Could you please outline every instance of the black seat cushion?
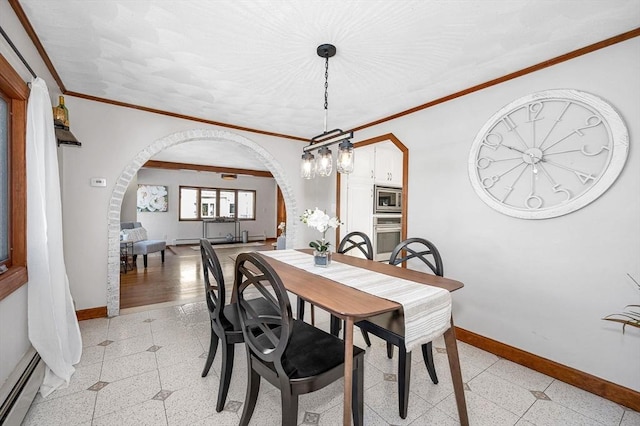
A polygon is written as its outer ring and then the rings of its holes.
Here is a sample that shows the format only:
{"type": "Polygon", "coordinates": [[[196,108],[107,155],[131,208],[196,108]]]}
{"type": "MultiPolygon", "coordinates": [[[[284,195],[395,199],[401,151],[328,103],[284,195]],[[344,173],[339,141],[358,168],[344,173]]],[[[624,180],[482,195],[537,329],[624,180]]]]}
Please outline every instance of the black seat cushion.
{"type": "MultiPolygon", "coordinates": [[[[294,320],[292,336],[283,356],[283,366],[290,379],[305,378],[313,377],[343,364],[344,360],[344,342],[336,337],[302,321],[294,320]]],[[[353,350],[354,356],[364,352],[364,350],[354,345],[353,350]]],[[[269,367],[274,369],[273,365],[269,363],[269,367]]]]}

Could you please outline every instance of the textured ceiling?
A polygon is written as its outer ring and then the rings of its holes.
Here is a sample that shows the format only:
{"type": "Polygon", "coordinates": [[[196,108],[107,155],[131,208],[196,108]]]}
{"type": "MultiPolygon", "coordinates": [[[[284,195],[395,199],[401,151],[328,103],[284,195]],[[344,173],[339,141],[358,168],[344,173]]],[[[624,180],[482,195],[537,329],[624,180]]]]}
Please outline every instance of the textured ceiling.
{"type": "Polygon", "coordinates": [[[324,60],[316,55],[316,47],[324,42],[336,45],[338,54],[329,61],[329,128],[351,129],[527,67],[640,26],[640,0],[483,0],[361,1],[211,0],[23,0],[19,1],[68,91],[260,130],[308,138],[323,132],[324,60]]]}

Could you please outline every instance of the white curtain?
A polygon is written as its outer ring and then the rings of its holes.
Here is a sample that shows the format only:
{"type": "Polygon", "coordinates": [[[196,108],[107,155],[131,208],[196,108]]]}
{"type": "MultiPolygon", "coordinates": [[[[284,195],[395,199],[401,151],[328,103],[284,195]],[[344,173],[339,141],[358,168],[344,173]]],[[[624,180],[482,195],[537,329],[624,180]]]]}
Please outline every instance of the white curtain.
{"type": "Polygon", "coordinates": [[[28,319],[29,339],[46,364],[45,378],[39,392],[45,397],[60,387],[66,387],[75,369],[73,365],[79,362],[82,350],[82,342],[73,302],[69,289],[69,284],[64,261],[62,227],[62,215],[56,140],[54,132],[51,99],[44,79],[36,78],[32,82],[27,109],[26,149],[27,175],[27,251],[28,281],[28,319]]]}

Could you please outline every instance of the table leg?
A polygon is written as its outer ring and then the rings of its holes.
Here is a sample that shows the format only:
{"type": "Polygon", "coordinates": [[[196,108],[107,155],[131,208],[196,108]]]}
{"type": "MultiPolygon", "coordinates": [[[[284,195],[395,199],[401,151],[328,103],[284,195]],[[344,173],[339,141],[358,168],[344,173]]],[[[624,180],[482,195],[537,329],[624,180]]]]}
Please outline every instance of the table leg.
{"type": "Polygon", "coordinates": [[[346,426],[351,425],[352,411],[351,407],[352,405],[352,395],[353,359],[353,332],[354,322],[353,318],[345,318],[345,328],[344,332],[345,348],[344,377],[344,401],[343,424],[346,426]]]}
{"type": "Polygon", "coordinates": [[[462,426],[468,426],[469,422],[464,393],[464,386],[462,378],[458,352],[454,326],[453,322],[453,318],[451,318],[451,327],[444,333],[444,337],[449,363],[454,389],[457,407],[459,415],[459,419],[462,426]]]}

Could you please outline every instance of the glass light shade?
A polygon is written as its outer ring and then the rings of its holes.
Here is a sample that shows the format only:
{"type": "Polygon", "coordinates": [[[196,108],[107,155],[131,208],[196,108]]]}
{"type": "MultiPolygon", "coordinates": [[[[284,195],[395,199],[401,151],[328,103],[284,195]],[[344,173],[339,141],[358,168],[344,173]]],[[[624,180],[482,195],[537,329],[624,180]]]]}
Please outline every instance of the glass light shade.
{"type": "Polygon", "coordinates": [[[311,179],[315,177],[316,171],[315,159],[314,155],[309,152],[305,152],[302,156],[301,171],[301,177],[305,179],[311,179]]]}
{"type": "Polygon", "coordinates": [[[348,140],[343,140],[339,145],[339,149],[337,159],[337,170],[339,173],[346,174],[353,172],[354,166],[354,151],[353,144],[348,140]]]}
{"type": "Polygon", "coordinates": [[[331,175],[332,169],[332,153],[330,149],[329,150],[326,146],[319,149],[318,153],[318,157],[316,161],[316,171],[319,176],[326,177],[331,175]]]}

